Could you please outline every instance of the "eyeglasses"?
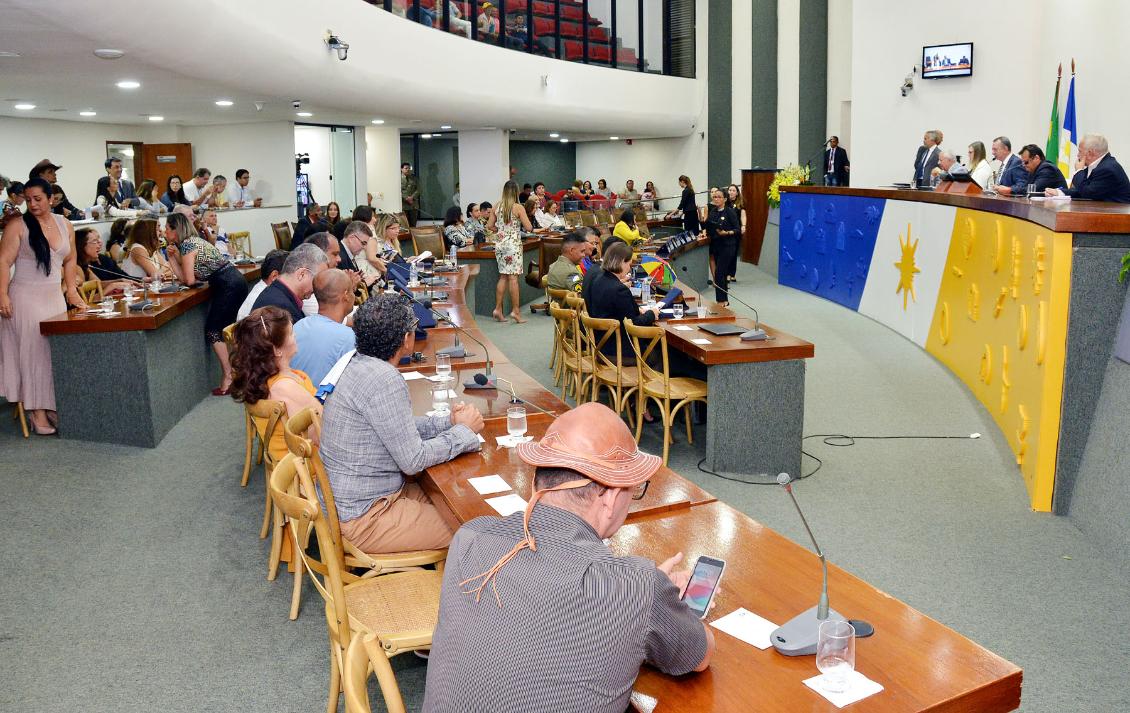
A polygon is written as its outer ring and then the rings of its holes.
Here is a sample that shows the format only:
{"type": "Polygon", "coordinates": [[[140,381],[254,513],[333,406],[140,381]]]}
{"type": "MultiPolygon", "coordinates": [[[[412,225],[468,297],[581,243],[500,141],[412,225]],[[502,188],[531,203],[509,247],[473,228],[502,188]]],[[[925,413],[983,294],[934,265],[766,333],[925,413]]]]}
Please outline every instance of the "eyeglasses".
{"type": "Polygon", "coordinates": [[[632,500],[640,501],[645,497],[650,481],[648,480],[632,488],[632,500]]]}

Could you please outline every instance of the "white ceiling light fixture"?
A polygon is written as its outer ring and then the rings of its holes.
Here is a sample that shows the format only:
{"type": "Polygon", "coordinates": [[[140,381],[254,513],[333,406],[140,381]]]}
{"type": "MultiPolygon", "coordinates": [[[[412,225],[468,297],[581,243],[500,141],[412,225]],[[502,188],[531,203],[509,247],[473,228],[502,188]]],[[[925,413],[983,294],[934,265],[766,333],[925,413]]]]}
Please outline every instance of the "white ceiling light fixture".
{"type": "Polygon", "coordinates": [[[561,138],[559,139],[560,143],[568,143],[569,141],[569,139],[565,138],[561,138]]]}
{"type": "Polygon", "coordinates": [[[164,121],[165,117],[158,115],[148,115],[148,120],[152,122],[157,122],[164,121]]]}
{"type": "Polygon", "coordinates": [[[301,112],[296,112],[296,116],[306,118],[311,117],[314,115],[310,112],[303,112],[299,111],[301,112]]]}
{"type": "Polygon", "coordinates": [[[85,117],[92,117],[97,115],[97,112],[92,110],[79,111],[79,115],[85,117]]]}
{"type": "Polygon", "coordinates": [[[550,133],[549,136],[551,138],[559,138],[561,134],[557,133],[550,133]]]}
{"type": "Polygon", "coordinates": [[[426,139],[430,139],[432,138],[432,134],[428,133],[423,133],[425,134],[421,134],[421,138],[426,139]]]}
{"type": "Polygon", "coordinates": [[[452,129],[452,126],[450,125],[443,125],[439,128],[441,128],[441,130],[448,130],[452,129]]]}
{"type": "Polygon", "coordinates": [[[21,56],[19,53],[11,51],[0,51],[0,58],[17,58],[21,56]]]}
{"type": "Polygon", "coordinates": [[[215,105],[221,107],[229,107],[233,106],[234,102],[230,100],[223,99],[215,101],[215,105]]]}
{"type": "Polygon", "coordinates": [[[383,125],[386,121],[382,119],[374,119],[370,122],[375,125],[383,125]]]}
{"type": "Polygon", "coordinates": [[[36,104],[26,103],[18,103],[14,105],[15,109],[22,111],[28,111],[32,110],[36,108],[36,104]]]}
{"type": "Polygon", "coordinates": [[[123,51],[116,49],[102,48],[104,49],[95,49],[93,52],[94,56],[106,60],[113,60],[121,58],[125,54],[123,51]]]}
{"type": "Polygon", "coordinates": [[[610,136],[609,139],[613,141],[615,141],[619,140],[619,137],[617,136],[610,136]]]}
{"type": "Polygon", "coordinates": [[[121,80],[116,83],[116,86],[121,89],[131,90],[139,88],[141,86],[139,82],[135,80],[121,80]]]}

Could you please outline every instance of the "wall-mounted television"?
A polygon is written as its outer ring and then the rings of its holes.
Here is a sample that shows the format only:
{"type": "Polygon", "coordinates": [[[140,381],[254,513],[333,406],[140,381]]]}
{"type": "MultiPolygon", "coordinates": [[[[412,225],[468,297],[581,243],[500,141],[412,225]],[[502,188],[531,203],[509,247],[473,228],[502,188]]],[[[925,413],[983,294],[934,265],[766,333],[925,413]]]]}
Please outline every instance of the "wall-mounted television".
{"type": "Polygon", "coordinates": [[[973,70],[973,43],[958,43],[923,47],[922,64],[922,78],[927,79],[933,79],[972,76],[973,70]]]}

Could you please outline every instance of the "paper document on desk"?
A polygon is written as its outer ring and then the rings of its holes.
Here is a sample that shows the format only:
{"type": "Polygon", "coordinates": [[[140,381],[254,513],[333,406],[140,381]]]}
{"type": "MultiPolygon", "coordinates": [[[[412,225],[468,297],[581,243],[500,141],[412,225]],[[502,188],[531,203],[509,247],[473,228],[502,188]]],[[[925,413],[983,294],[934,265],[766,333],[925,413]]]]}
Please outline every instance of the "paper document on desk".
{"type": "Polygon", "coordinates": [[[823,684],[823,676],[819,675],[803,681],[805,685],[835,705],[840,708],[856,702],[884,690],[882,685],[869,679],[858,671],[853,671],[846,675],[846,684],[843,691],[836,693],[825,691],[823,684]]]}
{"type": "Polygon", "coordinates": [[[469,478],[468,481],[477,492],[484,495],[510,491],[512,490],[511,486],[503,479],[498,474],[469,478]]]}
{"type": "Polygon", "coordinates": [[[770,634],[777,629],[777,625],[743,608],[740,608],[710,624],[716,628],[732,636],[763,650],[767,649],[771,644],[770,634]]]}
{"type": "Polygon", "coordinates": [[[692,343],[700,345],[710,345],[712,342],[708,339],[700,338],[696,338],[691,340],[692,343]]]}
{"type": "Polygon", "coordinates": [[[516,512],[520,512],[524,510],[527,503],[522,497],[516,494],[510,494],[508,495],[486,499],[486,502],[502,516],[505,517],[516,512]]]}
{"type": "Polygon", "coordinates": [[[694,331],[694,327],[686,325],[678,325],[673,328],[678,331],[694,331]]]}
{"type": "Polygon", "coordinates": [[[405,380],[405,381],[409,381],[429,378],[417,371],[409,371],[407,372],[401,372],[402,376],[405,380]]]}
{"type": "Polygon", "coordinates": [[[526,436],[516,437],[507,435],[496,437],[498,446],[504,448],[511,448],[519,444],[532,441],[532,436],[526,436]]]}

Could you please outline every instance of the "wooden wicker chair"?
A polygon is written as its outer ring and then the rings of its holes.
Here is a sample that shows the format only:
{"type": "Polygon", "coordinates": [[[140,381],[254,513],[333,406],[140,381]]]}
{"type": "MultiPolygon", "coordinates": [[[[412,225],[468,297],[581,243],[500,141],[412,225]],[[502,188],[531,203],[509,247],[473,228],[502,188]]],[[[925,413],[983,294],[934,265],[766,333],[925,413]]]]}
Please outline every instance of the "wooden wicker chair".
{"type": "Polygon", "coordinates": [[[592,227],[594,227],[599,224],[596,216],[592,211],[582,211],[580,214],[580,220],[582,225],[592,227]]]}
{"type": "Polygon", "coordinates": [[[599,395],[602,388],[607,389],[611,408],[619,413],[626,412],[629,424],[633,426],[632,402],[631,398],[638,389],[638,381],[637,370],[633,367],[624,368],[620,330],[620,322],[614,319],[594,318],[585,313],[580,316],[594,365],[592,388],[592,401],[599,401],[599,395]],[[611,341],[615,346],[615,357],[610,357],[601,350],[611,341]]]}
{"type": "MultiPolygon", "coordinates": [[[[555,328],[550,364],[550,368],[554,370],[554,384],[560,384],[564,368],[562,360],[562,345],[560,335],[555,328]]],[[[567,290],[550,288],[546,286],[547,302],[547,314],[548,312],[548,305],[556,305],[560,307],[566,307],[565,298],[569,291],[567,290]]]]}
{"type": "Polygon", "coordinates": [[[80,297],[88,304],[93,304],[99,302],[104,298],[101,281],[94,279],[84,281],[79,288],[80,297]]]}
{"type": "Polygon", "coordinates": [[[626,317],[623,323],[632,344],[636,360],[638,389],[636,393],[637,399],[636,439],[638,444],[642,430],[643,416],[649,399],[655,401],[660,407],[664,430],[663,464],[667,464],[673,423],[680,409],[684,411],[688,443],[693,443],[691,410],[688,406],[697,401],[705,404],[707,400],[707,385],[705,381],[687,377],[670,377],[668,353],[664,328],[659,326],[636,326],[626,317]],[[661,371],[651,367],[647,362],[658,349],[660,355],[661,371]]]}
{"type": "Polygon", "coordinates": [[[13,419],[19,423],[21,427],[23,436],[25,439],[29,439],[29,429],[25,410],[21,401],[17,401],[13,406],[13,419]]]}
{"type": "Polygon", "coordinates": [[[290,224],[285,221],[278,223],[272,223],[271,227],[274,240],[277,249],[289,251],[293,235],[290,224]]]}
{"type": "Polygon", "coordinates": [[[252,256],[252,251],[250,235],[250,231],[237,231],[228,233],[227,236],[230,252],[233,256],[240,255],[252,256]]]}
{"type": "Polygon", "coordinates": [[[565,400],[571,390],[578,405],[587,400],[583,396],[589,387],[592,377],[592,363],[584,357],[579,325],[579,314],[574,309],[551,304],[549,308],[550,314],[555,319],[555,325],[562,348],[560,363],[563,365],[564,377],[561,384],[562,388],[561,399],[565,400]]]}
{"type": "Polygon", "coordinates": [[[445,247],[441,228],[438,226],[424,226],[426,227],[410,228],[415,254],[418,255],[425,251],[429,251],[438,259],[443,257],[445,253],[445,247]]]}
{"type": "Polygon", "coordinates": [[[371,713],[372,710],[368,694],[368,679],[370,671],[375,673],[388,713],[407,713],[395,676],[388,658],[382,650],[380,641],[375,634],[355,635],[347,648],[343,662],[342,681],[346,713],[371,713]]]}
{"type": "MultiPolygon", "coordinates": [[[[330,644],[330,674],[327,713],[336,712],[344,674],[343,658],[354,637],[372,634],[379,640],[382,654],[389,659],[399,653],[429,649],[438,616],[442,572],[419,569],[365,577],[346,584],[346,564],[340,550],[340,541],[333,538],[328,518],[324,516],[314,491],[314,486],[304,462],[289,453],[274,469],[270,482],[272,497],[284,514],[303,532],[314,529],[327,574],[319,578],[309,565],[306,570],[315,586],[325,599],[325,611],[330,644]],[[299,493],[295,483],[297,477],[305,493],[299,493]]],[[[300,558],[306,554],[299,549],[300,558]]]]}
{"type": "MultiPolygon", "coordinates": [[[[270,475],[277,463],[270,451],[270,443],[275,433],[281,426],[281,422],[285,420],[286,408],[284,402],[267,399],[262,399],[253,404],[244,404],[245,411],[253,423],[258,437],[262,445],[265,481],[269,481],[270,475]]],[[[276,580],[281,559],[284,537],[282,515],[272,503],[269,488],[265,488],[265,499],[263,520],[259,538],[264,540],[270,532],[271,536],[268,565],[268,581],[276,580]]]]}
{"type": "Polygon", "coordinates": [[[595,215],[597,223],[604,225],[612,224],[611,214],[607,208],[602,208],[595,211],[595,215]]]}
{"type": "MultiPolygon", "coordinates": [[[[306,408],[288,419],[283,426],[288,449],[302,464],[321,493],[325,506],[324,514],[327,522],[327,530],[334,543],[334,556],[340,557],[346,568],[342,575],[347,584],[363,578],[353,573],[352,569],[365,569],[364,577],[391,572],[418,568],[434,563],[441,572],[448,550],[421,550],[382,554],[369,554],[362,551],[341,535],[333,489],[318,452],[310,439],[305,436],[312,426],[320,433],[321,427],[320,415],[312,408],[306,408]]],[[[325,550],[320,548],[320,560],[309,556],[295,558],[295,579],[290,616],[292,620],[298,617],[301,600],[301,580],[304,561],[320,575],[327,576],[328,568],[325,562],[325,550]]],[[[304,552],[308,543],[309,531],[300,531],[290,526],[295,548],[304,552]]]]}

